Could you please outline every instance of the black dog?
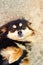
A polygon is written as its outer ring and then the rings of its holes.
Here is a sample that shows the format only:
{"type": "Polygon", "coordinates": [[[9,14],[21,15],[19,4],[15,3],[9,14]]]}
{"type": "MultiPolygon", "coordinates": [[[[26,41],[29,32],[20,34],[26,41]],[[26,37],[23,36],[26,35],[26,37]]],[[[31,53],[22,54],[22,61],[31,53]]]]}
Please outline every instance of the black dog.
{"type": "Polygon", "coordinates": [[[30,41],[26,41],[27,36],[31,36],[31,34],[33,34],[34,33],[34,30],[30,28],[30,26],[29,26],[31,23],[24,19],[17,19],[17,20],[14,20],[2,26],[2,27],[0,27],[0,65],[9,65],[8,60],[7,59],[4,59],[4,57],[3,57],[3,52],[2,52],[3,49],[6,49],[7,47],[11,47],[12,46],[12,47],[21,48],[23,50],[23,53],[22,56],[16,62],[12,63],[10,65],[20,65],[20,63],[22,63],[22,59],[25,62],[24,59],[27,59],[26,61],[28,61],[30,59],[27,56],[29,50],[31,50],[31,42],[30,41]],[[27,49],[27,43],[29,46],[28,46],[28,49],[27,49]],[[18,45],[18,44],[20,44],[18,45]],[[28,49],[30,49],[28,50],[28,49]],[[28,51],[27,50],[28,50],[28,51]],[[2,53],[1,52],[2,52],[2,53]]]}

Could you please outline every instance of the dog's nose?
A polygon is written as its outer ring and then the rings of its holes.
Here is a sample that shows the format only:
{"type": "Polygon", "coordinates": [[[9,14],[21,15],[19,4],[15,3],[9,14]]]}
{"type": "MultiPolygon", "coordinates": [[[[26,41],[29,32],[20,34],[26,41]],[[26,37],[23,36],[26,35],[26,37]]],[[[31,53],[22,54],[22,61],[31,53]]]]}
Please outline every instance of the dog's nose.
{"type": "Polygon", "coordinates": [[[18,31],[19,38],[20,37],[22,37],[22,31],[18,31]]]}
{"type": "Polygon", "coordinates": [[[22,31],[18,31],[18,34],[21,35],[22,33],[22,31]]]}

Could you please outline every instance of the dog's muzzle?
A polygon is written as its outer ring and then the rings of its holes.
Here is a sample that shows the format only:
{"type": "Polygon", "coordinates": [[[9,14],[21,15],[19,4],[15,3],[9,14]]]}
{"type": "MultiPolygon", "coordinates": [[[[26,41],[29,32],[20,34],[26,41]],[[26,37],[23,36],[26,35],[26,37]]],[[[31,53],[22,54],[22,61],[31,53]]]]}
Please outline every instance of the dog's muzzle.
{"type": "Polygon", "coordinates": [[[23,36],[21,29],[19,32],[18,30],[18,36],[21,37],[23,36]]]}

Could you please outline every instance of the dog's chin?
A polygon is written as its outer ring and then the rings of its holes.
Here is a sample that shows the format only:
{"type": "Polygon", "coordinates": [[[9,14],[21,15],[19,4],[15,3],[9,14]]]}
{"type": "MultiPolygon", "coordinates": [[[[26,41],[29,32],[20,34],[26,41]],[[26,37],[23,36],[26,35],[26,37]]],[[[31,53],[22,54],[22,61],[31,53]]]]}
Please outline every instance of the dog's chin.
{"type": "Polygon", "coordinates": [[[17,36],[19,37],[13,37],[9,39],[13,39],[12,40],[24,41],[25,37],[21,37],[17,36]]]}
{"type": "Polygon", "coordinates": [[[19,37],[14,40],[23,41],[24,41],[25,37],[19,37]]]}

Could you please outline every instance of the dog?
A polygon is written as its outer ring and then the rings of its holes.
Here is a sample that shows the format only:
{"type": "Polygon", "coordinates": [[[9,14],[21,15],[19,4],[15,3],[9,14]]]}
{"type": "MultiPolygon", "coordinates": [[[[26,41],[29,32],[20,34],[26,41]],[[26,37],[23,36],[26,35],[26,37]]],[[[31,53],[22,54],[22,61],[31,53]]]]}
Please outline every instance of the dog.
{"type": "Polygon", "coordinates": [[[30,61],[29,60],[29,54],[28,56],[29,52],[30,50],[31,52],[31,41],[27,40],[29,41],[26,40],[27,36],[30,36],[34,34],[34,30],[30,27],[31,23],[24,19],[18,19],[16,20],[10,21],[10,22],[0,27],[0,64],[3,65],[29,65],[30,61]],[[16,50],[16,51],[15,52],[15,50],[16,50]],[[19,52],[18,53],[18,51],[19,51],[19,52]],[[15,59],[15,57],[16,57],[16,58],[15,59]]]}

